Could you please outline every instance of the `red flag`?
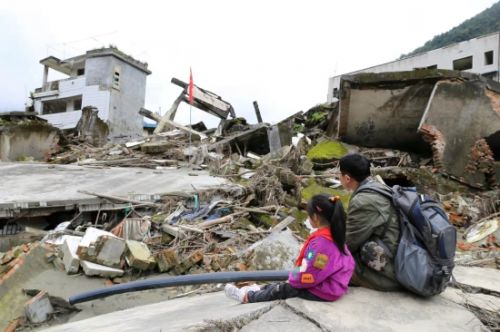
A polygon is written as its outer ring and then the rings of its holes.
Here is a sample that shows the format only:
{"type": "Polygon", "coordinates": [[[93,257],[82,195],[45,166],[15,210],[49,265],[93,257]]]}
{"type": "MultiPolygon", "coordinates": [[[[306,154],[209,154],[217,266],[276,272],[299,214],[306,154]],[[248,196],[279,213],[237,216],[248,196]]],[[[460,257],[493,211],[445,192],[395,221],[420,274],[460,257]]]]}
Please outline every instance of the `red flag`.
{"type": "Polygon", "coordinates": [[[192,104],[194,99],[193,92],[193,80],[192,71],[190,67],[190,74],[188,90],[189,99],[189,103],[192,104]]]}

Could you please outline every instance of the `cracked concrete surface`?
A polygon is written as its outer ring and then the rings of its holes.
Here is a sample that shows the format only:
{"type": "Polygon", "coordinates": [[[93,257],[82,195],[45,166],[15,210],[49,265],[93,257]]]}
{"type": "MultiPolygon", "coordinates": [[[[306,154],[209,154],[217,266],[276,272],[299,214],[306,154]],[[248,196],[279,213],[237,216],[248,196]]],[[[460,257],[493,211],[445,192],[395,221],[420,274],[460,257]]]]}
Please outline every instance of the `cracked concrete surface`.
{"type": "Polygon", "coordinates": [[[349,293],[338,301],[330,303],[309,301],[296,298],[283,301],[241,305],[229,299],[221,292],[168,301],[129,309],[50,328],[46,331],[54,332],[82,330],[90,330],[94,332],[114,330],[119,331],[235,331],[239,330],[248,332],[265,330],[266,332],[275,331],[383,331],[488,331],[479,319],[466,309],[443,296],[436,296],[432,298],[421,298],[408,293],[393,292],[383,293],[359,287],[349,289],[349,293]]]}

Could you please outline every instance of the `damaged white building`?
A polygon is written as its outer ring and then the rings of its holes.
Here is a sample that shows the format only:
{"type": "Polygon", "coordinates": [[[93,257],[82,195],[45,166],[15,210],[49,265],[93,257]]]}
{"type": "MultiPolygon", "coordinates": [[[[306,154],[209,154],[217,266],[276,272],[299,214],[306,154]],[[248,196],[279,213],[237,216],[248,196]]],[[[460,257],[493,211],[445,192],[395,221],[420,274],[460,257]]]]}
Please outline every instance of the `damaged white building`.
{"type": "Polygon", "coordinates": [[[142,135],[143,125],[143,118],[137,112],[145,105],[146,79],[151,72],[148,68],[148,64],[139,61],[113,47],[89,50],[84,54],[63,60],[50,56],[41,60],[40,63],[44,66],[42,87],[38,88],[32,93],[33,107],[36,113],[53,125],[61,129],[68,129],[75,128],[81,116],[83,107],[90,106],[98,108],[98,116],[108,123],[111,138],[136,136],[142,135]],[[68,76],[64,79],[49,81],[49,69],[68,76]]]}
{"type": "MultiPolygon", "coordinates": [[[[344,75],[352,75],[362,73],[374,73],[391,72],[410,71],[416,69],[441,69],[463,71],[479,74],[483,76],[494,80],[500,83],[500,31],[499,31],[465,41],[448,45],[435,50],[420,53],[397,60],[363,69],[347,73],[344,75]]],[[[339,93],[340,83],[342,75],[330,77],[328,86],[327,101],[330,102],[339,97],[339,93]]]]}

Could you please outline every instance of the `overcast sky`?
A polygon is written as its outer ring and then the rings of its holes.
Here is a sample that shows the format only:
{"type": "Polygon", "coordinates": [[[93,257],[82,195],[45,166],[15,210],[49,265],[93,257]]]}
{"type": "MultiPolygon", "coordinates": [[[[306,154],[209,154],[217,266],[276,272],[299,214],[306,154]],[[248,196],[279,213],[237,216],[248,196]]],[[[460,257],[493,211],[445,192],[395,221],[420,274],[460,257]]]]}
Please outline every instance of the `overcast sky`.
{"type": "MultiPolygon", "coordinates": [[[[331,1],[259,1],[216,0],[166,1],[54,1],[14,1],[0,0],[0,111],[22,110],[30,92],[41,85],[43,68],[38,61],[51,54],[62,59],[82,53],[86,50],[112,44],[141,61],[148,62],[152,74],[147,79],[146,107],[154,111],[167,110],[181,89],[169,83],[172,76],[188,81],[189,67],[192,67],[195,84],[218,94],[233,105],[237,113],[255,123],[252,101],[258,100],[264,121],[275,122],[289,115],[326,101],[328,77],[393,60],[419,46],[434,36],[450,29],[492,5],[494,0],[331,1]]],[[[193,111],[194,121],[201,119],[213,126],[216,122],[213,118],[198,111],[193,111]]],[[[188,120],[189,108],[185,105],[180,108],[176,120],[185,124],[188,120]]],[[[49,80],[58,78],[49,74],[49,80]]]]}

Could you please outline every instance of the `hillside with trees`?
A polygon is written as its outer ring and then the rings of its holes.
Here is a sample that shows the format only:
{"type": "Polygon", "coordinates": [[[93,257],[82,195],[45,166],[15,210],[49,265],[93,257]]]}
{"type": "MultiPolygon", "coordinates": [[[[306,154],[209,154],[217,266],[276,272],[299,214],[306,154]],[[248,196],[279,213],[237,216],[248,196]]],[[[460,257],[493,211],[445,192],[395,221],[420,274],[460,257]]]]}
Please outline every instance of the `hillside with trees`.
{"type": "Polygon", "coordinates": [[[500,1],[499,1],[487,9],[450,30],[434,37],[422,46],[407,54],[403,54],[400,58],[408,57],[415,54],[440,48],[450,44],[468,40],[479,36],[498,31],[500,30],[500,1]]]}

